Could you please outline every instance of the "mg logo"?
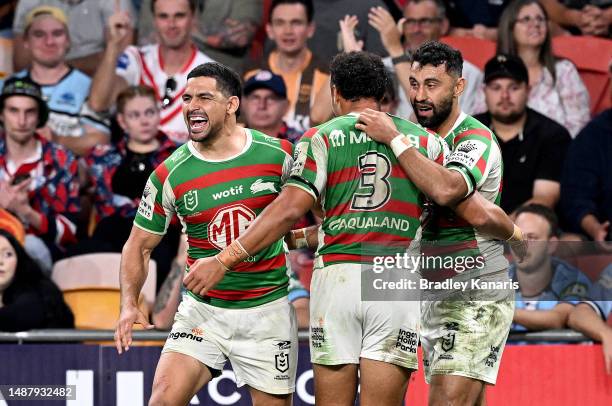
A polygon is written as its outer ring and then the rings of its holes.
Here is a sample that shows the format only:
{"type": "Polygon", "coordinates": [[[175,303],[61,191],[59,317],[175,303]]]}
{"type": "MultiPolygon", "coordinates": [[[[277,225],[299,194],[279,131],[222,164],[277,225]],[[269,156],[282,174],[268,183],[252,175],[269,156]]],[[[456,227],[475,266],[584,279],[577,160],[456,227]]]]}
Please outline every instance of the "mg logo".
{"type": "Polygon", "coordinates": [[[238,238],[256,217],[254,212],[242,204],[238,204],[221,208],[215,215],[208,226],[208,239],[212,245],[221,250],[230,244],[234,240],[238,238]]]}
{"type": "Polygon", "coordinates": [[[190,191],[184,194],[184,199],[183,197],[185,209],[188,211],[192,211],[197,208],[198,202],[198,195],[197,190],[190,190],[190,191]]]}

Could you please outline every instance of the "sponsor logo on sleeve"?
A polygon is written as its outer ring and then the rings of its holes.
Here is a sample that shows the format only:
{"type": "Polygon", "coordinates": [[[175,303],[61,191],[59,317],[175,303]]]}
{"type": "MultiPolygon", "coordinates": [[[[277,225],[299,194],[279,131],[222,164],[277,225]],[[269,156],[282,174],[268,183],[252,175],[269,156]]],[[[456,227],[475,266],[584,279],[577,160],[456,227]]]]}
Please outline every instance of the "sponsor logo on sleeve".
{"type": "Polygon", "coordinates": [[[307,160],[308,142],[301,142],[296,145],[294,152],[294,161],[293,166],[291,170],[291,176],[301,176],[302,173],[305,166],[306,158],[307,160]]]}
{"type": "Polygon", "coordinates": [[[138,207],[138,214],[147,219],[152,221],[154,210],[154,206],[158,190],[149,179],[145,186],[142,197],[138,207]]]}
{"type": "Polygon", "coordinates": [[[487,149],[487,145],[483,142],[478,140],[466,140],[458,144],[456,148],[449,157],[448,163],[458,163],[470,169],[474,168],[478,161],[487,149]]]}

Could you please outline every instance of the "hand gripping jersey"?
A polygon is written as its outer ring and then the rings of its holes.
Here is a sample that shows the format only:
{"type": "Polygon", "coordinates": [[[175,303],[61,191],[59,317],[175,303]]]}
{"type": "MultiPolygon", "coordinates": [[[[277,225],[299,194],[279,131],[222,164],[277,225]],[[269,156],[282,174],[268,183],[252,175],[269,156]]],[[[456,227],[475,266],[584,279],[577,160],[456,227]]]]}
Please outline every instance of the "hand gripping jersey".
{"type": "MultiPolygon", "coordinates": [[[[445,265],[431,270],[439,273],[429,273],[428,277],[434,279],[443,279],[462,272],[469,276],[470,268],[474,274],[476,266],[480,275],[496,272],[508,268],[508,263],[503,254],[503,245],[480,233],[464,220],[458,217],[450,208],[432,205],[433,209],[425,223],[422,236],[422,250],[428,256],[443,256],[445,260],[453,257],[453,261],[441,261],[445,265]],[[465,260],[472,257],[473,261],[465,260]],[[447,263],[454,264],[448,267],[447,263]]],[[[464,178],[468,186],[468,196],[477,190],[484,198],[499,205],[501,194],[503,165],[501,151],[492,131],[471,116],[461,113],[452,129],[444,139],[451,151],[444,165],[450,170],[459,172],[464,178]]]]}
{"type": "MultiPolygon", "coordinates": [[[[365,133],[355,129],[357,114],[349,114],[334,119],[307,131],[295,148],[294,163],[288,184],[304,190],[320,201],[325,213],[319,236],[318,257],[324,264],[369,262],[373,256],[387,255],[406,250],[412,240],[417,237],[422,209],[423,196],[401,168],[396,157],[388,146],[371,140],[365,133]]],[[[444,145],[439,138],[411,122],[392,116],[396,126],[424,156],[441,163],[444,157],[444,145]]]]}
{"type": "MultiPolygon", "coordinates": [[[[180,147],[151,174],[144,190],[134,223],[138,227],[154,234],[164,234],[174,214],[178,216],[188,237],[188,268],[197,258],[211,257],[227,246],[243,232],[261,211],[277,197],[292,165],[292,145],[289,141],[272,138],[254,130],[245,129],[247,140],[244,150],[238,155],[222,161],[207,160],[194,148],[191,141],[180,147]]],[[[235,268],[235,272],[228,272],[219,284],[204,297],[188,292],[194,298],[218,307],[231,308],[244,308],[256,306],[287,296],[288,279],[283,240],[279,240],[235,268]]]]}

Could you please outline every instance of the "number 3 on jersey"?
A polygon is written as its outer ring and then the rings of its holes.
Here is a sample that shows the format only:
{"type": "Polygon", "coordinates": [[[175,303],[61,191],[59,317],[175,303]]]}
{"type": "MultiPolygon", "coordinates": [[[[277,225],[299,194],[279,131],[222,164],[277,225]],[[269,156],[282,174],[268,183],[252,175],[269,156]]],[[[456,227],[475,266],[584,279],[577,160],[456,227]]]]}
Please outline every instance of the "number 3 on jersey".
{"type": "Polygon", "coordinates": [[[391,164],[388,157],[376,151],[369,151],[358,157],[357,163],[360,174],[360,179],[358,191],[354,193],[351,204],[351,210],[368,211],[373,211],[385,205],[391,197],[391,186],[388,179],[391,173],[391,164]]]}

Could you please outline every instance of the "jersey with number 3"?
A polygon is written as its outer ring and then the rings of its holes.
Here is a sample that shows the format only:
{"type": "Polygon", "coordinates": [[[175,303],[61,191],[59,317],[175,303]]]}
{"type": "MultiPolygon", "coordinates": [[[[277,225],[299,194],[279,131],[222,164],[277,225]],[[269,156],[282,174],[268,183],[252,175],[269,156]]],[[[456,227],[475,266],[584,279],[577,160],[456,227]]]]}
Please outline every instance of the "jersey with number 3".
{"type": "MultiPolygon", "coordinates": [[[[335,118],[306,132],[295,148],[294,163],[287,185],[300,188],[319,200],[326,214],[321,226],[317,253],[325,265],[337,263],[360,263],[369,262],[373,256],[388,255],[405,250],[416,237],[420,228],[420,218],[423,207],[423,195],[408,178],[391,149],[385,145],[371,140],[365,133],[355,129],[358,115],[351,114],[335,118]]],[[[392,116],[397,128],[425,156],[442,164],[444,157],[444,144],[439,137],[408,121],[392,116]]]]}
{"type": "MultiPolygon", "coordinates": [[[[293,146],[290,142],[267,136],[254,130],[245,129],[246,144],[242,152],[233,157],[218,161],[206,159],[196,150],[191,141],[180,147],[151,174],[145,188],[134,223],[137,227],[154,234],[164,234],[174,214],[178,216],[188,237],[188,268],[196,259],[214,256],[242,234],[260,212],[277,197],[292,165],[293,146]]],[[[188,291],[192,297],[218,307],[233,308],[246,308],[261,305],[287,295],[288,280],[284,245],[283,241],[279,240],[237,266],[234,272],[228,272],[217,286],[209,291],[205,298],[188,291]]]]}

